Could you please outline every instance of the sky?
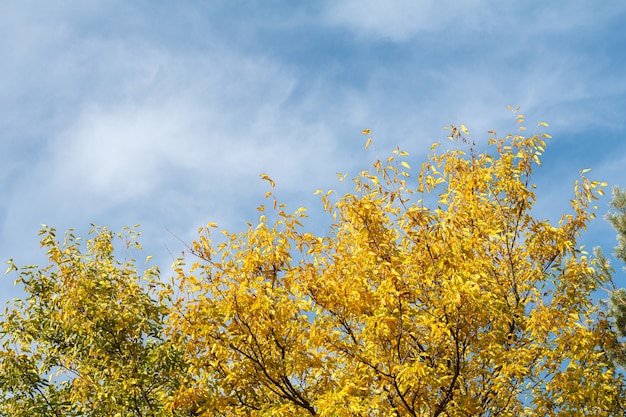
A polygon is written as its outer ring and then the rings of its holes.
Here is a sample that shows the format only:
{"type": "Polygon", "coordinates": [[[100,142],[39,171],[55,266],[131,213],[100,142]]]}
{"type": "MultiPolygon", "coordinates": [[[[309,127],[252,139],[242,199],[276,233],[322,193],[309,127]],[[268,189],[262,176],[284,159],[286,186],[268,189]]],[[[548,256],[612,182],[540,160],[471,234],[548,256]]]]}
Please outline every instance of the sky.
{"type": "MultiPolygon", "coordinates": [[[[363,129],[370,129],[378,155],[387,156],[397,145],[409,152],[411,165],[418,168],[434,142],[447,141],[444,126],[465,124],[480,149],[493,129],[501,136],[516,132],[515,116],[506,106],[519,107],[531,132],[539,121],[550,123],[545,132],[551,134],[541,168],[535,171],[538,217],[557,219],[567,210],[580,169],[591,168],[590,178],[608,182],[607,196],[598,202],[598,217],[580,241],[589,247],[601,245],[608,254],[616,244],[615,234],[604,219],[612,185],[625,185],[626,149],[626,2],[615,0],[592,2],[579,0],[514,2],[433,0],[203,1],[1,1],[0,5],[0,259],[23,265],[45,262],[37,234],[44,223],[62,232],[71,227],[85,237],[91,223],[115,229],[141,224],[143,256],[152,255],[164,274],[173,260],[197,235],[198,228],[212,221],[233,232],[246,230],[246,222],[255,222],[269,185],[259,177],[265,172],[276,182],[276,197],[293,210],[304,205],[311,213],[305,228],[321,235],[328,223],[314,190],[335,189],[341,194],[350,191],[349,184],[337,182],[337,172],[354,176],[371,165],[377,155],[364,149],[363,129]]],[[[12,275],[0,278],[0,300],[18,294],[12,275]]],[[[620,263],[615,261],[617,285],[626,286],[620,263]]]]}

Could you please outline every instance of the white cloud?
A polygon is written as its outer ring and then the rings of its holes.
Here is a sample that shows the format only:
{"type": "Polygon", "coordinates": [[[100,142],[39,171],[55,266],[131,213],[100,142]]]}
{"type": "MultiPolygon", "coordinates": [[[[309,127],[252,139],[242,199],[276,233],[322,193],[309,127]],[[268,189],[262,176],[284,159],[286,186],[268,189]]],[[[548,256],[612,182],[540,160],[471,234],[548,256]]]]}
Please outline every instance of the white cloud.
{"type": "Polygon", "coordinates": [[[460,2],[452,0],[425,0],[421,1],[405,0],[390,0],[386,1],[366,0],[346,0],[344,1],[330,1],[326,3],[327,9],[325,13],[330,22],[339,25],[344,25],[352,30],[360,37],[380,37],[395,41],[405,41],[419,33],[445,31],[453,32],[463,30],[467,27],[476,28],[490,23],[485,19],[491,14],[484,0],[471,0],[460,2]]]}
{"type": "Polygon", "coordinates": [[[403,42],[422,34],[438,33],[437,43],[445,43],[446,39],[454,38],[455,42],[464,41],[463,36],[473,32],[485,32],[500,38],[527,39],[538,34],[555,33],[566,33],[573,30],[588,31],[604,21],[613,19],[626,10],[626,6],[623,2],[615,1],[604,2],[600,5],[582,0],[575,0],[565,3],[527,2],[508,3],[479,0],[456,1],[452,0],[389,0],[385,1],[369,0],[332,0],[326,2],[323,15],[329,23],[347,28],[360,38],[381,38],[397,42],[403,42]]]}
{"type": "Polygon", "coordinates": [[[302,106],[310,105],[305,101],[290,101],[296,78],[280,65],[259,55],[245,54],[215,46],[201,51],[172,51],[159,45],[136,40],[90,38],[73,44],[70,50],[48,64],[58,70],[51,74],[56,91],[75,88],[76,94],[68,100],[51,101],[56,111],[71,115],[45,132],[44,145],[29,148],[41,162],[20,173],[13,192],[5,197],[9,204],[5,224],[17,224],[27,217],[42,222],[79,225],[91,222],[101,223],[106,215],[126,206],[132,224],[160,212],[162,223],[195,228],[215,215],[227,220],[237,218],[249,198],[258,198],[260,189],[265,190],[259,175],[265,171],[275,179],[283,193],[311,193],[321,181],[335,176],[326,167],[338,165],[343,156],[334,152],[333,136],[326,125],[314,115],[301,116],[302,106]]]}

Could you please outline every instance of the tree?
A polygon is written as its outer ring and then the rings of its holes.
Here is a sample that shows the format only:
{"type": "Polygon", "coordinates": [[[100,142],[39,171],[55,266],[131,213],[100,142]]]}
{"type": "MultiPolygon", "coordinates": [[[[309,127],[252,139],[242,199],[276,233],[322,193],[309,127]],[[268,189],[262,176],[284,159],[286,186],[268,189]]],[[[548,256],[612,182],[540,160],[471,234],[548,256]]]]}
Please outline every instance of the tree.
{"type": "MultiPolygon", "coordinates": [[[[614,287],[610,292],[607,315],[613,320],[611,322],[615,337],[611,339],[608,345],[608,349],[611,354],[614,361],[624,369],[626,366],[626,344],[619,339],[626,337],[626,289],[622,288],[618,289],[614,287]]],[[[618,187],[614,187],[611,201],[609,204],[614,211],[609,212],[605,217],[616,231],[618,243],[614,253],[614,256],[626,264],[626,191],[622,190],[618,187]]],[[[613,272],[606,258],[603,254],[600,248],[596,248],[596,258],[601,259],[606,274],[613,272]]]]}
{"type": "MultiPolygon", "coordinates": [[[[531,178],[545,146],[546,134],[523,136],[523,116],[518,116],[520,132],[498,140],[492,131],[487,152],[477,153],[465,126],[450,126],[450,146],[435,144],[416,176],[412,176],[407,153],[399,149],[355,178],[355,191],[339,197],[332,191],[317,191],[333,225],[322,237],[305,231],[306,212],[302,207],[291,213],[268,191],[269,207],[260,206],[260,220],[243,232],[215,234],[216,224],[209,223],[175,264],[172,284],[163,284],[151,270],[141,279],[133,261],[116,261],[110,231],[99,228],[84,254],[72,234],[60,245],[49,228],[43,234],[51,265],[21,269],[20,280],[29,296],[7,309],[2,327],[3,345],[0,367],[0,415],[161,415],[246,416],[538,416],[623,415],[624,382],[611,360],[610,343],[614,338],[610,322],[593,303],[592,293],[611,279],[610,272],[576,243],[593,214],[593,204],[605,185],[586,178],[584,169],[574,187],[571,209],[556,225],[533,216],[534,194],[531,178]],[[57,370],[65,372],[60,380],[45,378],[57,370]]],[[[132,232],[125,247],[135,247],[132,232]]],[[[273,191],[275,182],[263,174],[273,191]]]]}
{"type": "MultiPolygon", "coordinates": [[[[611,277],[594,271],[594,261],[575,242],[593,216],[591,204],[600,195],[603,184],[582,177],[575,184],[570,213],[563,215],[557,225],[532,217],[535,198],[531,176],[534,164],[539,164],[547,135],[509,135],[504,139],[489,139],[490,153],[476,154],[465,127],[451,127],[450,137],[457,147],[437,154],[437,143],[416,177],[411,177],[407,153],[397,149],[386,162],[379,161],[356,178],[355,192],[336,199],[332,192],[319,191],[325,209],[335,221],[328,236],[318,236],[302,231],[303,208],[288,215],[274,198],[270,215],[262,205],[260,222],[239,235],[225,232],[226,240],[215,245],[209,224],[189,249],[198,259],[187,267],[181,259],[176,280],[182,294],[170,319],[170,333],[187,353],[192,378],[176,395],[176,404],[191,404],[207,415],[312,415],[318,416],[380,415],[415,416],[623,415],[623,382],[604,347],[612,336],[605,318],[599,314],[590,295],[611,277]]],[[[517,116],[522,131],[523,116],[517,116]]]]}
{"type": "Polygon", "coordinates": [[[612,198],[609,206],[617,212],[609,212],[606,217],[610,223],[617,232],[618,245],[615,249],[615,256],[622,261],[626,263],[626,190],[623,190],[618,187],[614,187],[612,198]]]}
{"type": "MultiPolygon", "coordinates": [[[[15,300],[3,315],[0,330],[2,345],[0,352],[0,416],[144,416],[173,415],[165,411],[164,405],[169,393],[178,388],[183,369],[182,353],[163,337],[163,324],[168,311],[167,292],[159,281],[156,269],[148,269],[143,277],[139,276],[134,260],[129,257],[132,249],[140,249],[134,229],[115,235],[105,228],[94,228],[85,251],[71,231],[59,243],[54,228],[45,227],[41,232],[41,244],[47,251],[49,265],[42,268],[31,266],[21,269],[18,281],[23,285],[27,297],[23,300],[15,300]],[[124,243],[124,261],[117,261],[113,243],[121,239],[124,243]]],[[[10,270],[18,269],[11,261],[10,270]]]]}

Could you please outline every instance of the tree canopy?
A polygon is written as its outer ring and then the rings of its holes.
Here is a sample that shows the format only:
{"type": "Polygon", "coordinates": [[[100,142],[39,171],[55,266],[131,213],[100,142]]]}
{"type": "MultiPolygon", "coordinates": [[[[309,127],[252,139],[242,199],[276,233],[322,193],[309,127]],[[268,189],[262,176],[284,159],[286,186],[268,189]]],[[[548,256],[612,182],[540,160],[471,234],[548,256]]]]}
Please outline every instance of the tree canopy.
{"type": "Polygon", "coordinates": [[[305,230],[306,209],[290,211],[273,196],[274,182],[264,174],[270,188],[258,222],[239,233],[221,231],[210,222],[174,265],[175,275],[168,284],[153,270],[140,274],[131,255],[122,255],[137,245],[133,228],[118,236],[103,228],[97,228],[84,249],[70,232],[61,243],[51,227],[41,231],[50,265],[17,269],[27,298],[11,302],[2,318],[0,362],[0,415],[67,415],[380,416],[623,416],[624,384],[607,347],[615,338],[612,325],[592,296],[612,276],[576,242],[596,210],[593,204],[606,185],[586,178],[584,169],[573,187],[569,210],[555,223],[534,216],[535,192],[531,174],[540,161],[548,134],[524,135],[523,116],[518,116],[519,132],[500,138],[491,131],[487,151],[478,153],[465,126],[450,126],[449,142],[434,145],[424,163],[414,173],[408,154],[399,149],[356,177],[354,191],[341,196],[332,191],[317,191],[333,225],[322,237],[305,230]],[[119,237],[122,251],[113,249],[119,237]]]}
{"type": "MultiPolygon", "coordinates": [[[[27,266],[21,269],[18,280],[28,297],[22,300],[14,300],[2,316],[0,359],[0,416],[60,416],[169,415],[163,412],[167,399],[178,388],[183,369],[182,352],[168,340],[164,334],[170,303],[167,298],[168,292],[160,282],[156,269],[147,270],[144,276],[139,276],[134,260],[129,256],[133,249],[140,249],[136,231],[129,229],[116,235],[105,228],[94,228],[85,248],[81,248],[81,240],[70,231],[59,241],[53,228],[45,227],[41,232],[41,246],[46,249],[49,263],[46,267],[27,266]],[[115,252],[113,243],[121,240],[123,253],[115,252]],[[122,261],[115,256],[124,256],[122,261]]],[[[18,268],[11,263],[9,270],[18,268]]]]}
{"type": "MultiPolygon", "coordinates": [[[[609,292],[608,309],[608,316],[612,319],[610,324],[614,326],[615,339],[612,339],[608,349],[614,361],[623,368],[626,368],[626,344],[623,340],[626,336],[626,289],[613,287],[609,292]]],[[[605,217],[616,231],[618,244],[614,252],[615,257],[626,264],[626,191],[616,186],[613,189],[612,198],[609,204],[612,209],[605,217]]],[[[605,275],[609,275],[614,271],[601,249],[598,246],[595,253],[602,266],[601,270],[605,275]]]]}

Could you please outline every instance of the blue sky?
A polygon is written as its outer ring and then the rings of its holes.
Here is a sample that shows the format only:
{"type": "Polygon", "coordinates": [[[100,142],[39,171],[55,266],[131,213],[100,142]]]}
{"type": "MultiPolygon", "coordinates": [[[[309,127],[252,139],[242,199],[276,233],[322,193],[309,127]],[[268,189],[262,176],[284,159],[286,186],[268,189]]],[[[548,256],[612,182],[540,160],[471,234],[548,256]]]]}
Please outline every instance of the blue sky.
{"type": "MultiPolygon", "coordinates": [[[[480,147],[492,129],[503,135],[515,131],[515,119],[506,105],[520,106],[531,130],[539,120],[548,122],[551,136],[542,168],[536,171],[538,215],[555,219],[566,210],[579,169],[590,168],[592,178],[626,186],[626,32],[623,28],[626,6],[623,1],[538,1],[516,2],[431,0],[225,1],[20,1],[0,3],[0,255],[21,265],[42,261],[37,234],[43,222],[62,230],[73,227],[84,235],[91,222],[118,230],[125,225],[142,224],[144,255],[153,255],[164,271],[183,246],[171,233],[190,243],[199,227],[212,220],[232,231],[244,230],[246,221],[256,221],[267,185],[258,175],[266,172],[277,182],[277,197],[293,209],[306,205],[311,215],[307,228],[320,233],[325,225],[314,190],[347,187],[336,182],[336,172],[354,175],[371,164],[376,156],[364,150],[361,129],[371,128],[378,153],[384,156],[398,145],[409,152],[417,168],[433,142],[445,139],[444,125],[465,123],[480,147]]],[[[602,245],[608,253],[615,244],[615,233],[601,218],[607,207],[608,197],[599,202],[599,217],[582,240],[589,246],[602,245]]],[[[12,276],[1,280],[4,297],[15,292],[12,276]]]]}

